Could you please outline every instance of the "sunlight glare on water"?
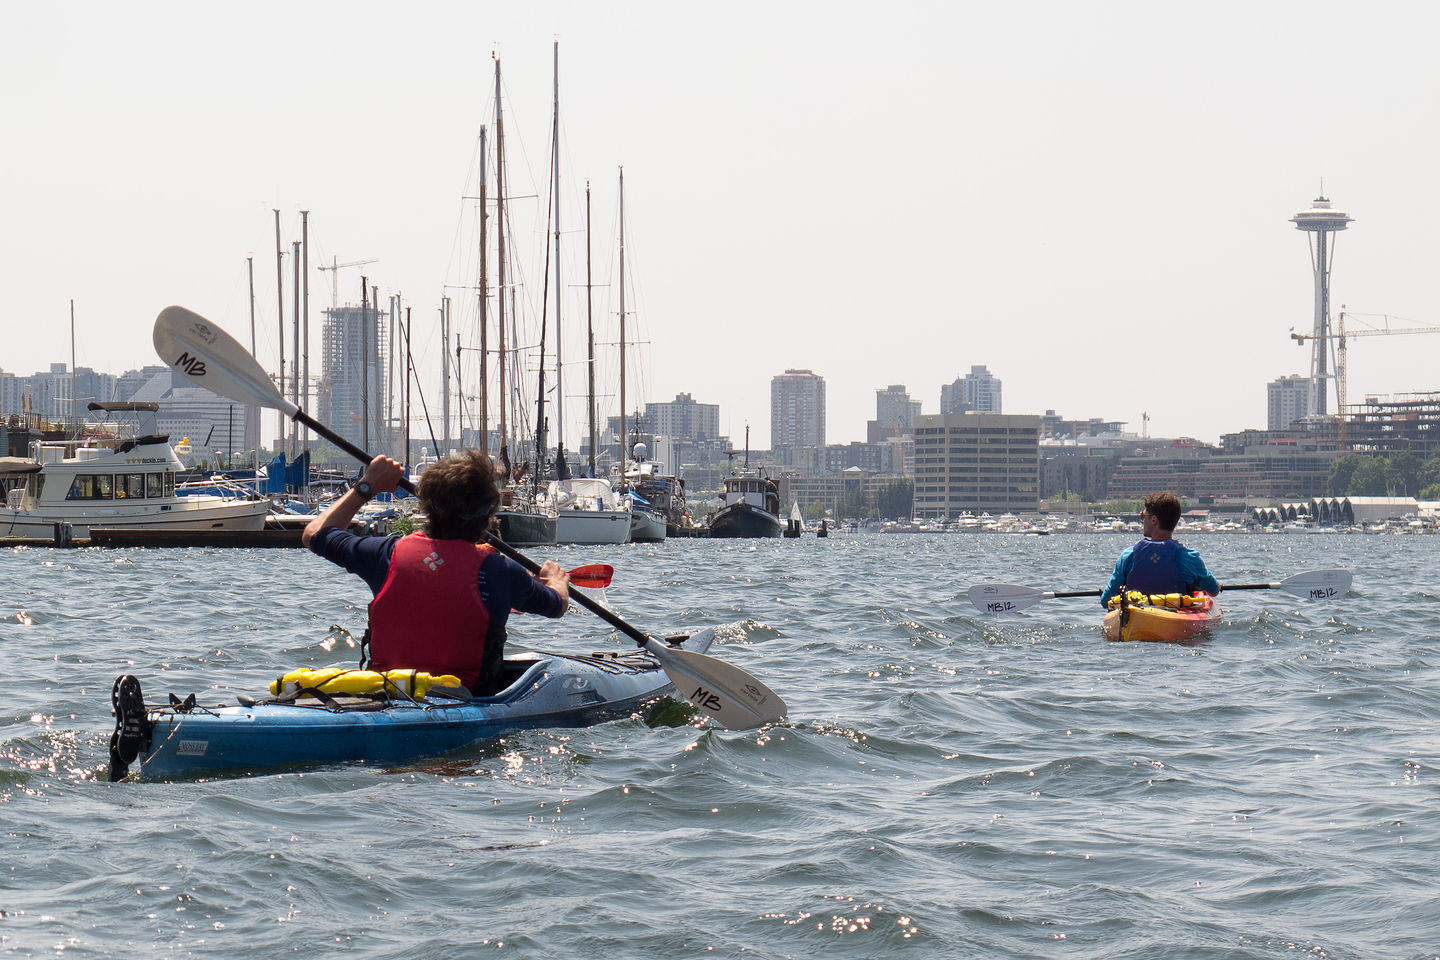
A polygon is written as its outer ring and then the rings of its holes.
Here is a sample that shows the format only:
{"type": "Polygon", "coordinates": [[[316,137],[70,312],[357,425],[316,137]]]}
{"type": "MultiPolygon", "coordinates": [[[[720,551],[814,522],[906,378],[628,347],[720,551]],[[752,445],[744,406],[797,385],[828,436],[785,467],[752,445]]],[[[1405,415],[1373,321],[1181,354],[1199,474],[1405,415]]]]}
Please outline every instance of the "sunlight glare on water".
{"type": "MultiPolygon", "coordinates": [[[[753,673],[788,701],[789,719],[759,731],[721,731],[684,704],[669,700],[639,717],[581,730],[530,731],[395,769],[355,765],[173,783],[104,781],[113,679],[135,673],[151,701],[195,692],[203,704],[256,694],[291,667],[353,663],[368,599],[360,582],[300,551],[0,549],[9,594],[0,624],[8,655],[9,708],[0,720],[0,809],[5,816],[0,942],[7,956],[110,957],[276,955],[334,947],[357,959],[494,953],[519,957],[638,956],[1093,958],[1411,958],[1440,956],[1440,916],[1431,905],[1439,852],[1435,691],[1440,688],[1440,566],[1431,537],[1214,535],[1189,537],[1223,583],[1270,581],[1310,568],[1344,566],[1356,574],[1349,596],[1313,604],[1273,590],[1224,595],[1225,624],[1194,645],[1106,643],[1094,599],[1048,600],[1018,614],[988,618],[968,603],[966,589],[985,580],[1063,591],[1100,587],[1126,538],[1104,535],[873,536],[734,543],[677,540],[662,545],[534,550],[537,559],[615,564],[608,600],[627,620],[658,635],[729,623],[709,653],[753,673]]],[[[596,619],[579,612],[558,621],[513,619],[512,642],[575,653],[630,645],[596,619]]]]}

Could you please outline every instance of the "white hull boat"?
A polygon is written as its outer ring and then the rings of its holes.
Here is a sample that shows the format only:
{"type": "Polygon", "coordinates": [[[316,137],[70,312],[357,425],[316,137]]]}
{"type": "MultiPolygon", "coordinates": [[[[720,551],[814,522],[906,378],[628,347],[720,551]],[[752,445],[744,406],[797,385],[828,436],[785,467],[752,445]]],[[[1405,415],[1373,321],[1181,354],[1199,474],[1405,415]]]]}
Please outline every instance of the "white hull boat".
{"type": "Polygon", "coordinates": [[[630,511],[622,507],[609,482],[602,478],[573,478],[567,480],[551,482],[548,487],[548,504],[554,511],[556,518],[555,542],[562,544],[616,544],[630,542],[631,518],[630,511]]]}
{"type": "MultiPolygon", "coordinates": [[[[0,538],[88,539],[93,528],[255,531],[263,529],[271,502],[262,497],[232,498],[210,495],[177,496],[176,483],[183,466],[165,436],[150,433],[111,446],[77,445],[38,442],[31,445],[31,457],[0,457],[0,485],[5,499],[0,510],[0,538]]],[[[91,404],[91,409],[136,411],[151,414],[151,429],[156,405],[136,403],[91,404]]]]}

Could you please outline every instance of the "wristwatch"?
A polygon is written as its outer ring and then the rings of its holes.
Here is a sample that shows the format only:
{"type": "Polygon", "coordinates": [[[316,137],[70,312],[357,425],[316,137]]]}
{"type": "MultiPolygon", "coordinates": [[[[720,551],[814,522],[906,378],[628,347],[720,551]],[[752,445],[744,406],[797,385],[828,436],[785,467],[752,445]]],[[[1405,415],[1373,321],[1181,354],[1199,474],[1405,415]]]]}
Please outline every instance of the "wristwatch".
{"type": "Polygon", "coordinates": [[[361,480],[353,485],[352,490],[359,493],[365,500],[371,499],[374,495],[374,490],[372,486],[368,481],[361,480]]]}

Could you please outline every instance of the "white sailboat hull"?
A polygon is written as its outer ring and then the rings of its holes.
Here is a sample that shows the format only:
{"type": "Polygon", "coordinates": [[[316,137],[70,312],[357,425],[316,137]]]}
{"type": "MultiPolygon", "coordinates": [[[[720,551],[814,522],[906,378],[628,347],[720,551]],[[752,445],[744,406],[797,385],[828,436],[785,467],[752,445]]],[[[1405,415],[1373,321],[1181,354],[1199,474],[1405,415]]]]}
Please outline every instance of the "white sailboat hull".
{"type": "Polygon", "coordinates": [[[556,543],[577,544],[617,544],[630,542],[630,512],[626,510],[561,509],[556,513],[556,543]]]}

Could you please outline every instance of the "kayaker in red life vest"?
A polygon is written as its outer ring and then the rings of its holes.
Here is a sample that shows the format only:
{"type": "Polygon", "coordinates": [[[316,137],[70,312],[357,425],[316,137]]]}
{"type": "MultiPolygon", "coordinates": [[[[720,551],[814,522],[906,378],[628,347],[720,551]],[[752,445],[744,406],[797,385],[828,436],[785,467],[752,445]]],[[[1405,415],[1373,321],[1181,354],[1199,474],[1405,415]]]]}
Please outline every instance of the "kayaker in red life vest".
{"type": "Polygon", "coordinates": [[[1102,607],[1123,590],[1133,590],[1148,594],[1188,593],[1198,590],[1213,595],[1220,593],[1220,585],[1196,551],[1185,547],[1173,539],[1173,532],[1178,524],[1182,510],[1180,502],[1172,492],[1156,492],[1146,496],[1140,516],[1144,538],[1122,552],[1101,598],[1102,607]]]}
{"type": "Polygon", "coordinates": [[[507,620],[512,609],[558,619],[569,609],[569,575],[555,562],[547,561],[535,577],[514,561],[479,543],[491,526],[500,501],[493,462],[484,452],[470,450],[451,455],[431,465],[421,477],[416,491],[427,518],[424,531],[402,536],[357,536],[346,529],[357,512],[375,494],[395,491],[404,473],[401,463],[384,456],[374,457],[355,486],[307,525],[301,539],[313,552],[363,578],[374,594],[369,611],[369,669],[381,671],[403,667],[456,676],[477,696],[499,691],[507,620]]]}

